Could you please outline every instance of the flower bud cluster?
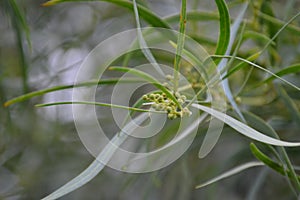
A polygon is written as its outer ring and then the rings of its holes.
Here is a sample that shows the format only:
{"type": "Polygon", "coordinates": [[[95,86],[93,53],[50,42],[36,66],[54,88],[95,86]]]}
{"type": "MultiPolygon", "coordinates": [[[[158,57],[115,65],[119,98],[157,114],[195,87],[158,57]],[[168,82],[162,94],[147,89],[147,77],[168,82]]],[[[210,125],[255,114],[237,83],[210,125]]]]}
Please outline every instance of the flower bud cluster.
{"type": "MultiPolygon", "coordinates": [[[[178,108],[178,107],[174,101],[167,97],[167,95],[163,93],[150,93],[152,94],[144,95],[143,96],[143,100],[150,102],[152,102],[152,103],[151,107],[156,110],[159,111],[166,111],[169,119],[173,119],[180,118],[185,116],[189,116],[192,114],[190,110],[186,107],[182,109],[178,108]]],[[[182,105],[184,104],[186,100],[186,96],[182,95],[180,95],[177,91],[175,95],[175,96],[180,104],[182,105]]]]}

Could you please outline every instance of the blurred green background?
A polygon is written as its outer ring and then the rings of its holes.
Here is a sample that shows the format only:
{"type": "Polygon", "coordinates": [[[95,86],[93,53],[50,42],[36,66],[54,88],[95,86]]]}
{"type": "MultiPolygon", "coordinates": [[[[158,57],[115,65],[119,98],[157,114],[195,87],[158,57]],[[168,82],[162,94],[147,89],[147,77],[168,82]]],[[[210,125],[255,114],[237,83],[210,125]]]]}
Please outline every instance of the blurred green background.
{"type": "MultiPolygon", "coordinates": [[[[28,92],[63,84],[71,84],[78,68],[87,54],[100,42],[114,34],[136,27],[134,14],[129,10],[107,2],[75,2],[56,5],[52,7],[42,7],[43,0],[1,0],[0,5],[0,96],[1,104],[12,98],[28,92]]],[[[199,159],[197,155],[203,139],[207,124],[204,124],[191,147],[181,158],[166,168],[155,172],[143,174],[128,174],[107,168],[87,185],[61,199],[226,199],[234,200],[255,199],[296,199],[285,178],[266,167],[254,168],[202,189],[195,190],[195,186],[233,167],[248,161],[255,160],[249,149],[250,140],[238,134],[230,128],[225,127],[223,133],[214,150],[205,159],[199,159]]],[[[6,108],[0,106],[0,199],[39,199],[50,193],[85,169],[94,159],[83,146],[77,134],[72,118],[70,106],[64,106],[45,108],[35,108],[34,104],[53,101],[70,101],[71,91],[65,90],[49,94],[16,104],[6,108]]],[[[254,68],[247,85],[240,94],[242,101],[241,108],[252,112],[264,119],[286,140],[299,140],[300,120],[299,114],[300,100],[299,92],[287,87],[282,86],[282,91],[272,84],[249,90],[256,84],[265,78],[266,74],[254,68]]],[[[298,12],[300,7],[300,0],[252,0],[246,15],[247,22],[246,30],[264,34],[267,38],[271,38],[280,27],[280,22],[285,22],[298,12]],[[263,17],[262,12],[272,17],[273,23],[263,17]]],[[[269,49],[268,53],[256,62],[263,66],[272,66],[271,70],[275,71],[300,62],[300,21],[298,17],[292,24],[295,29],[284,30],[276,40],[276,45],[269,49]]],[[[210,19],[208,14],[200,20],[188,20],[186,32],[204,46],[209,53],[213,53],[216,46],[219,28],[218,21],[210,19]]],[[[180,13],[180,0],[150,0],[144,1],[139,2],[163,18],[180,13]]],[[[239,56],[246,58],[263,47],[267,42],[255,38],[251,38],[244,41],[238,53],[239,56]]],[[[208,0],[189,0],[187,9],[203,13],[217,14],[215,2],[208,0]]],[[[230,77],[231,85],[234,92],[238,91],[250,68],[246,67],[230,77]]],[[[235,18],[241,7],[242,1],[227,1],[232,18],[235,18]]],[[[288,154],[295,165],[300,165],[300,148],[289,148],[288,154]]],[[[299,72],[290,75],[284,78],[300,86],[299,72]]],[[[177,30],[179,21],[171,20],[170,24],[177,30]]],[[[101,119],[109,121],[104,113],[101,119]]],[[[147,22],[142,21],[142,26],[148,26],[147,22]]]]}

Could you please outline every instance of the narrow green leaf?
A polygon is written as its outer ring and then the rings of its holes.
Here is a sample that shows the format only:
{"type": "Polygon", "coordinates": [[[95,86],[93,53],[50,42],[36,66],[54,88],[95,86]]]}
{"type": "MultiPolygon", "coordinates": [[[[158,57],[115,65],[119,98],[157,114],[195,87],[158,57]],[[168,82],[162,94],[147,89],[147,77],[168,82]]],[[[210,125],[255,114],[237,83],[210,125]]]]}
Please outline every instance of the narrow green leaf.
{"type": "MultiPolygon", "coordinates": [[[[269,70],[266,69],[248,60],[238,57],[234,57],[234,59],[242,61],[263,71],[264,71],[280,80],[292,87],[299,91],[300,91],[300,88],[292,83],[282,78],[269,70]]],[[[223,55],[224,56],[220,55],[212,55],[209,57],[224,58],[233,58],[233,56],[223,55]]]]}
{"type": "Polygon", "coordinates": [[[281,165],[274,161],[266,155],[260,151],[254,143],[251,143],[250,146],[251,151],[256,158],[261,161],[268,166],[279,173],[283,175],[285,175],[282,165],[281,165]]]}
{"type": "Polygon", "coordinates": [[[124,127],[120,133],[115,135],[110,142],[104,148],[94,161],[82,172],[77,176],[67,183],[49,195],[42,199],[43,200],[54,200],[59,198],[79,188],[87,183],[91,180],[98,174],[102,171],[105,166],[109,161],[118,148],[127,138],[129,134],[133,132],[136,126],[141,124],[148,118],[148,114],[147,113],[143,113],[130,122],[124,127]]]}
{"type": "Polygon", "coordinates": [[[222,121],[240,133],[252,139],[259,141],[263,143],[279,146],[293,147],[300,146],[300,142],[289,142],[283,141],[267,136],[262,133],[235,119],[231,117],[230,116],[218,111],[199,104],[192,104],[192,106],[203,111],[208,113],[214,117],[222,121]]]}
{"type": "Polygon", "coordinates": [[[271,39],[264,47],[261,51],[262,52],[264,52],[271,44],[278,36],[281,32],[287,28],[289,24],[293,22],[296,18],[300,16],[300,12],[299,12],[295,15],[289,20],[283,24],[281,28],[277,31],[271,39]]]}
{"type": "MultiPolygon", "coordinates": [[[[189,11],[187,14],[187,19],[188,17],[189,21],[207,21],[209,20],[218,21],[220,18],[218,14],[213,12],[199,11],[189,11]]],[[[258,12],[258,15],[265,20],[271,23],[272,23],[273,26],[283,26],[286,22],[283,21],[268,15],[264,13],[258,12]]],[[[180,17],[178,13],[174,15],[169,16],[163,19],[170,24],[177,23],[180,17]]],[[[294,34],[300,35],[300,27],[298,27],[292,24],[289,24],[286,28],[286,30],[294,34]]],[[[249,22],[245,21],[243,21],[247,23],[247,27],[253,28],[253,25],[249,22]]]]}
{"type": "Polygon", "coordinates": [[[253,31],[249,31],[251,30],[247,31],[243,34],[243,41],[250,39],[252,39],[260,43],[262,42],[266,42],[267,43],[271,41],[271,44],[274,45],[275,45],[275,42],[271,40],[272,39],[265,35],[265,34],[253,31]]]}
{"type": "Polygon", "coordinates": [[[137,31],[139,44],[142,51],[145,56],[150,63],[160,75],[164,77],[164,73],[158,64],[153,55],[148,47],[146,42],[144,39],[141,29],[141,27],[139,19],[139,14],[136,2],[137,1],[133,0],[134,10],[135,17],[137,26],[137,31]]]}
{"type": "MultiPolygon", "coordinates": [[[[241,23],[243,19],[245,13],[249,3],[245,3],[242,7],[241,11],[230,29],[230,35],[229,42],[226,48],[224,55],[230,55],[231,50],[241,23]]],[[[223,79],[222,82],[221,81],[226,96],[228,100],[232,106],[234,110],[238,115],[241,119],[241,120],[245,122],[245,120],[240,110],[235,101],[232,93],[230,88],[228,79],[223,79]]],[[[227,74],[227,68],[226,70],[227,63],[227,59],[222,59],[220,63],[218,65],[218,69],[222,74],[223,77],[227,74]]],[[[234,52],[233,56],[228,65],[229,66],[233,61],[237,53],[238,49],[238,47],[234,52]]],[[[242,37],[240,37],[239,44],[240,46],[242,39],[242,37]]],[[[243,31],[245,27],[244,25],[243,29],[243,31]]]]}
{"type": "MultiPolygon", "coordinates": [[[[138,5],[137,7],[140,15],[142,18],[153,26],[156,27],[160,27],[170,29],[172,28],[167,23],[154,13],[150,10],[142,6],[138,5]]],[[[123,0],[51,0],[41,5],[46,6],[51,6],[59,3],[70,2],[78,2],[78,1],[82,2],[86,2],[93,1],[91,2],[100,1],[112,3],[117,5],[131,10],[132,12],[133,10],[133,4],[131,1],[123,0]]]]}
{"type": "Polygon", "coordinates": [[[27,42],[30,49],[32,48],[32,46],[30,36],[30,30],[28,25],[25,19],[24,15],[19,8],[15,0],[12,0],[8,1],[12,8],[17,22],[18,22],[19,26],[22,27],[23,31],[24,31],[27,42]]]}
{"type": "Polygon", "coordinates": [[[186,22],[187,18],[186,13],[186,0],[182,0],[180,16],[180,25],[179,32],[180,32],[178,35],[176,52],[175,56],[174,65],[174,92],[177,92],[178,87],[179,75],[180,65],[181,57],[184,46],[185,38],[186,22]]]}
{"type": "MultiPolygon", "coordinates": [[[[292,65],[281,70],[275,73],[277,76],[281,77],[286,75],[291,74],[299,73],[300,71],[300,63],[298,63],[293,65],[292,65]]],[[[271,76],[269,77],[260,83],[263,84],[267,83],[275,79],[277,77],[273,76],[271,76]]]]}
{"type": "Polygon", "coordinates": [[[49,88],[44,89],[32,92],[19,96],[8,101],[4,103],[4,107],[7,107],[13,104],[21,102],[32,98],[38,96],[42,96],[42,95],[56,91],[75,88],[80,87],[86,87],[94,85],[101,85],[114,84],[119,82],[126,83],[141,82],[141,80],[135,79],[122,80],[116,79],[109,79],[105,80],[101,80],[84,82],[84,83],[66,85],[56,86],[49,88]]]}
{"type": "Polygon", "coordinates": [[[74,105],[78,104],[85,105],[93,105],[98,106],[111,107],[123,109],[132,111],[141,112],[148,112],[164,114],[167,113],[163,111],[159,111],[143,109],[132,107],[127,107],[127,106],[111,104],[98,102],[85,102],[87,101],[81,102],[76,101],[72,101],[70,102],[56,102],[40,104],[37,104],[36,107],[45,107],[61,105],[74,105]]]}
{"type": "Polygon", "coordinates": [[[206,181],[206,182],[196,186],[195,189],[199,189],[209,185],[217,182],[221,180],[237,174],[247,169],[254,167],[262,166],[265,165],[261,162],[250,162],[243,164],[232,169],[208,181],[206,181]]]}
{"type": "Polygon", "coordinates": [[[227,49],[230,39],[230,18],[228,9],[225,1],[223,0],[215,0],[216,3],[218,8],[220,18],[219,23],[220,21],[220,26],[218,44],[215,53],[217,55],[224,55],[227,49]]]}
{"type": "MultiPolygon", "coordinates": [[[[287,23],[283,21],[266,14],[261,12],[258,12],[258,15],[265,20],[273,24],[274,25],[279,26],[283,26],[287,23]]],[[[286,29],[290,31],[294,34],[300,35],[300,28],[296,26],[289,24],[288,24],[286,28],[286,29]]]]}
{"type": "Polygon", "coordinates": [[[182,107],[181,105],[171,92],[157,80],[153,77],[147,74],[146,73],[139,70],[133,68],[115,67],[111,67],[108,69],[113,70],[127,72],[132,74],[138,77],[142,78],[152,84],[159,89],[165,93],[169,98],[175,102],[179,109],[182,109],[182,107]]]}
{"type": "MultiPolygon", "coordinates": [[[[235,66],[227,72],[227,73],[223,78],[223,79],[226,78],[230,77],[233,74],[243,68],[248,65],[246,62],[241,62],[235,66]]],[[[260,55],[260,52],[258,52],[246,58],[245,60],[247,60],[251,62],[255,61],[260,55]]]]}

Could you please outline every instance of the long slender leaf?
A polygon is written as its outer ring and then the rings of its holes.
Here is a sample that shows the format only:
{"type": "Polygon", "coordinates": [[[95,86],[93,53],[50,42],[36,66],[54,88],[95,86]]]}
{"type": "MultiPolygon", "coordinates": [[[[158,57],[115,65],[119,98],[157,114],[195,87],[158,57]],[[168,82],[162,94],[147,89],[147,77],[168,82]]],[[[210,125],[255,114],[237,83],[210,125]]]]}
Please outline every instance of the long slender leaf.
{"type": "Polygon", "coordinates": [[[123,83],[128,83],[139,82],[142,80],[134,79],[126,80],[112,79],[108,79],[106,80],[102,80],[92,81],[92,80],[87,82],[76,84],[65,85],[57,86],[36,91],[25,94],[12,99],[4,103],[5,108],[6,107],[16,103],[22,102],[37,96],[42,96],[42,95],[56,91],[75,88],[80,87],[85,87],[95,85],[101,85],[114,84],[119,82],[120,81],[123,83]]]}
{"type": "Polygon", "coordinates": [[[258,159],[271,168],[281,174],[284,175],[284,173],[283,166],[274,161],[266,155],[260,151],[254,143],[251,143],[250,146],[250,148],[253,154],[258,159]]]}
{"type": "Polygon", "coordinates": [[[145,56],[148,60],[153,66],[158,73],[163,76],[164,76],[164,73],[160,67],[157,63],[157,62],[149,49],[145,40],[144,39],[141,29],[141,27],[139,19],[139,14],[136,2],[137,1],[133,0],[134,10],[135,17],[137,26],[137,31],[139,44],[142,51],[145,56]]]}
{"type": "MultiPolygon", "coordinates": [[[[218,21],[220,18],[221,17],[217,14],[213,12],[199,11],[189,11],[187,14],[187,19],[188,17],[189,21],[206,21],[211,20],[218,21]]],[[[265,20],[271,23],[272,23],[273,26],[283,26],[286,22],[283,21],[263,13],[259,12],[258,11],[258,15],[265,20]]],[[[300,27],[295,26],[295,25],[290,24],[286,27],[287,31],[294,33],[292,34],[295,34],[300,35],[300,27]]],[[[174,14],[176,15],[169,16],[163,19],[167,20],[165,21],[171,24],[178,22],[179,18],[180,18],[179,14],[174,14]]],[[[251,23],[246,20],[247,26],[249,26],[252,28],[253,28],[251,23]]]]}
{"type": "Polygon", "coordinates": [[[300,146],[300,142],[289,142],[283,141],[267,136],[262,133],[261,133],[245,124],[221,112],[205,106],[203,106],[199,104],[192,104],[192,106],[203,111],[208,113],[214,117],[222,121],[240,133],[252,139],[259,141],[263,143],[279,146],[293,147],[300,146]]]}
{"type": "Polygon", "coordinates": [[[237,174],[247,169],[254,167],[262,166],[265,165],[261,162],[249,162],[244,164],[243,164],[232,169],[208,181],[206,181],[206,182],[196,186],[195,188],[198,189],[202,188],[209,185],[217,182],[221,180],[237,174]]]}
{"type": "MultiPolygon", "coordinates": [[[[299,91],[300,91],[300,88],[292,83],[282,78],[269,70],[262,67],[252,62],[242,58],[238,57],[233,57],[235,58],[234,59],[242,61],[246,63],[259,69],[264,71],[273,76],[282,81],[288,85],[294,88],[299,91]]],[[[226,56],[216,55],[212,55],[209,57],[224,58],[233,58],[232,56],[226,56]]]]}
{"type": "MultiPolygon", "coordinates": [[[[281,70],[275,73],[277,76],[281,77],[286,75],[291,74],[299,73],[300,71],[300,63],[298,63],[293,65],[292,65],[281,70]]],[[[259,85],[267,83],[275,79],[277,77],[273,76],[271,76],[269,77],[260,83],[259,85]]]]}
{"type": "Polygon", "coordinates": [[[274,35],[271,39],[264,47],[261,51],[262,52],[264,52],[271,44],[278,36],[281,32],[287,28],[289,24],[293,22],[296,18],[300,16],[300,12],[297,13],[297,14],[290,18],[291,19],[286,22],[286,24],[285,22],[282,26],[274,35]]]}
{"type": "MultiPolygon", "coordinates": [[[[234,41],[236,38],[237,33],[240,25],[243,19],[243,17],[245,13],[248,6],[248,3],[245,3],[242,8],[241,11],[235,21],[231,28],[230,33],[230,37],[228,45],[226,48],[226,50],[225,55],[229,55],[231,51],[234,41]]],[[[224,79],[223,81],[222,79],[222,85],[226,96],[233,108],[238,114],[241,119],[245,122],[245,120],[242,114],[235,101],[229,85],[228,79],[224,79]]],[[[227,59],[222,59],[218,66],[218,69],[220,72],[224,70],[227,64],[227,59]]],[[[224,76],[227,74],[227,70],[221,75],[224,76]]],[[[232,59],[234,59],[235,56],[237,52],[235,50],[235,54],[232,59]]]]}
{"type": "MultiPolygon", "coordinates": [[[[158,27],[170,29],[172,28],[164,21],[158,16],[148,9],[142,6],[138,5],[137,7],[139,11],[139,13],[142,18],[153,26],[156,27],[158,27]]],[[[133,10],[133,4],[131,1],[123,0],[96,0],[97,1],[102,1],[112,3],[123,7],[131,10],[132,12],[133,10]]],[[[95,0],[54,0],[50,0],[43,4],[43,6],[51,6],[59,3],[70,2],[79,2],[77,1],[83,2],[87,2],[91,1],[95,2],[95,0]]]]}
{"type": "Polygon", "coordinates": [[[85,102],[87,101],[81,102],[76,101],[72,101],[70,102],[56,102],[40,104],[37,104],[36,107],[45,107],[61,105],[74,105],[78,104],[85,105],[94,105],[98,106],[111,107],[123,109],[132,111],[141,112],[148,112],[164,114],[167,113],[163,111],[159,111],[143,109],[133,107],[129,107],[120,105],[111,104],[98,102],[85,102]]]}
{"type": "MultiPolygon", "coordinates": [[[[247,120],[247,122],[258,128],[260,130],[264,132],[274,136],[275,138],[279,139],[279,137],[273,128],[262,119],[259,117],[253,114],[254,113],[245,112],[244,114],[247,120]]],[[[300,187],[300,182],[298,178],[292,163],[291,162],[286,151],[284,147],[280,147],[281,153],[289,172],[284,172],[287,174],[283,174],[290,177],[289,181],[289,185],[291,186],[292,190],[293,188],[292,184],[290,180],[292,180],[295,182],[298,189],[299,191],[300,187]]],[[[282,163],[282,165],[284,165],[283,161],[281,161],[282,163]]]]}
{"type": "MultiPolygon", "coordinates": [[[[245,3],[238,17],[230,29],[230,26],[228,31],[226,28],[226,32],[232,33],[230,35],[229,41],[227,45],[224,53],[225,55],[229,55],[231,51],[233,44],[234,41],[241,22],[242,22],[243,17],[249,3],[245,3]]],[[[208,132],[203,141],[203,143],[199,151],[199,157],[202,158],[206,156],[213,148],[216,144],[221,134],[221,131],[217,132],[208,132]],[[213,136],[210,134],[214,134],[213,136]]],[[[221,81],[223,88],[224,92],[228,100],[240,117],[244,122],[245,120],[235,101],[230,88],[229,85],[228,79],[224,79],[221,81]]],[[[227,64],[227,60],[226,59],[222,59],[220,63],[218,65],[218,71],[223,74],[220,75],[222,76],[226,75],[227,71],[226,68],[227,64]]],[[[228,22],[223,22],[225,23],[224,27],[228,28],[226,24],[226,23],[230,23],[229,17],[229,13],[228,16],[228,22]]],[[[235,52],[233,58],[237,52],[238,47],[235,52]]],[[[221,15],[221,8],[220,10],[220,17],[221,15]]],[[[220,24],[221,22],[223,20],[220,20],[220,24]]],[[[240,42],[241,40],[243,38],[240,38],[240,42]]]]}
{"type": "Polygon", "coordinates": [[[179,32],[180,32],[178,35],[176,52],[175,56],[174,65],[174,92],[177,92],[178,87],[179,75],[180,65],[181,57],[184,46],[185,38],[186,22],[187,18],[186,13],[186,0],[182,0],[180,16],[180,25],[179,32]]]}
{"type": "Polygon", "coordinates": [[[225,1],[223,0],[215,0],[216,3],[218,8],[220,19],[219,18],[220,26],[218,44],[215,53],[217,55],[224,55],[227,49],[230,39],[230,18],[228,9],[225,1]]]}
{"type": "Polygon", "coordinates": [[[289,112],[294,119],[294,120],[299,127],[300,125],[300,113],[298,108],[294,101],[293,101],[285,90],[281,85],[275,85],[275,87],[279,95],[286,106],[289,112]]]}
{"type": "Polygon", "coordinates": [[[98,174],[99,174],[111,158],[120,145],[125,141],[129,134],[133,132],[136,124],[140,125],[141,124],[148,118],[148,114],[144,113],[139,116],[134,120],[133,120],[126,125],[119,134],[116,134],[110,142],[105,147],[93,162],[82,172],[76,177],[55,191],[49,195],[42,199],[43,200],[54,200],[63,196],[79,188],[87,183],[91,180],[98,174]]]}

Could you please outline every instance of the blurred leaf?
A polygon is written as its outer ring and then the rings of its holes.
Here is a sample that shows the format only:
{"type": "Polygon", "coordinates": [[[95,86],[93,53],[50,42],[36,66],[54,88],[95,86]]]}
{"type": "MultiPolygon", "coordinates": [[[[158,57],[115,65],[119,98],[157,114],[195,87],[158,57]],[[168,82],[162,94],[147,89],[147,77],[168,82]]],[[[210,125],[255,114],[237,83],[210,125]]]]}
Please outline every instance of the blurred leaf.
{"type": "MultiPolygon", "coordinates": [[[[208,21],[213,20],[218,21],[220,17],[219,16],[219,15],[213,12],[197,11],[190,11],[188,12],[187,13],[187,19],[189,19],[189,21],[208,21]]],[[[169,16],[165,18],[164,19],[169,23],[177,23],[180,19],[180,14],[176,14],[169,16]]]]}
{"type": "MultiPolygon", "coordinates": [[[[150,10],[142,6],[138,5],[137,8],[138,8],[139,14],[142,18],[153,26],[156,27],[160,27],[164,28],[171,29],[169,25],[163,20],[158,16],[155,14],[150,10]]],[[[121,0],[96,0],[97,1],[102,1],[112,3],[129,9],[132,11],[134,11],[133,4],[131,1],[121,0]]],[[[95,0],[55,0],[51,0],[41,5],[46,6],[51,6],[59,3],[70,2],[79,2],[77,1],[84,2],[95,2],[95,0]]]]}
{"type": "Polygon", "coordinates": [[[135,17],[137,26],[137,31],[139,44],[141,49],[143,53],[147,59],[155,69],[161,76],[164,76],[164,72],[161,69],[151,52],[147,45],[146,41],[145,41],[142,33],[139,19],[139,15],[137,5],[135,0],[133,0],[134,10],[135,17]]]}
{"type": "MultiPolygon", "coordinates": [[[[274,136],[275,138],[279,139],[279,137],[273,128],[267,123],[264,120],[250,112],[245,112],[244,114],[249,124],[255,126],[259,130],[274,136]]],[[[284,147],[280,147],[281,152],[283,156],[285,162],[287,166],[289,173],[285,174],[285,171],[283,175],[287,175],[291,178],[287,180],[292,180],[296,183],[298,188],[300,188],[300,183],[297,177],[297,175],[288,155],[284,147]]],[[[282,160],[282,165],[284,165],[283,161],[282,160]]]]}
{"type": "Polygon", "coordinates": [[[5,102],[4,106],[6,107],[11,105],[17,103],[27,100],[34,97],[39,96],[56,91],[75,88],[80,87],[86,87],[95,85],[99,85],[114,84],[119,82],[120,81],[124,83],[140,82],[142,80],[134,79],[123,80],[115,79],[109,79],[105,80],[92,81],[85,82],[83,83],[66,85],[56,86],[49,88],[36,91],[25,94],[12,99],[6,102],[5,102]]]}
{"type": "Polygon", "coordinates": [[[290,114],[291,114],[295,121],[298,126],[300,126],[300,113],[298,108],[294,101],[291,99],[285,90],[281,85],[275,85],[275,87],[280,96],[287,108],[290,114]]]}
{"type": "Polygon", "coordinates": [[[272,39],[265,35],[265,34],[253,31],[246,31],[243,35],[243,40],[251,39],[255,40],[259,42],[266,42],[266,43],[270,41],[271,41],[271,44],[274,45],[275,45],[275,42],[270,40],[272,39]]]}
{"type": "MultiPolygon", "coordinates": [[[[269,70],[262,67],[246,59],[238,57],[234,57],[234,59],[242,61],[245,63],[246,63],[261,70],[266,72],[271,75],[282,81],[288,85],[294,88],[299,91],[300,91],[300,88],[292,83],[286,80],[275,74],[269,70]]],[[[233,58],[233,56],[229,56],[225,55],[224,56],[218,55],[212,55],[209,57],[222,58],[233,58]]]]}
{"type": "MultiPolygon", "coordinates": [[[[281,77],[286,75],[291,74],[299,73],[300,71],[300,63],[299,63],[286,67],[283,69],[275,73],[277,76],[281,77]]],[[[257,86],[267,83],[277,78],[275,76],[271,76],[269,77],[263,81],[258,85],[257,86]]]]}
{"type": "Polygon", "coordinates": [[[144,120],[148,118],[148,114],[144,113],[128,123],[121,131],[118,135],[117,133],[104,148],[94,161],[82,172],[77,176],[67,183],[49,195],[42,199],[43,200],[53,200],[61,197],[79,188],[87,183],[94,178],[97,174],[101,172],[105,166],[109,161],[115,152],[121,144],[125,141],[129,134],[133,132],[136,125],[141,125],[144,120]]]}
{"type": "Polygon", "coordinates": [[[24,17],[15,0],[5,0],[4,2],[8,13],[10,16],[12,24],[13,25],[16,36],[16,44],[18,48],[20,59],[20,64],[22,75],[23,92],[25,93],[29,91],[28,80],[28,68],[27,58],[24,45],[23,42],[24,32],[30,49],[31,49],[30,33],[29,28],[24,17]]]}
{"type": "Polygon", "coordinates": [[[23,13],[21,11],[15,0],[7,0],[7,1],[11,7],[13,11],[15,19],[14,20],[18,23],[18,27],[19,25],[25,34],[26,38],[26,39],[30,49],[32,48],[32,46],[30,36],[30,30],[23,13]]]}
{"type": "MultiPolygon", "coordinates": [[[[285,22],[280,20],[269,15],[265,14],[261,12],[258,12],[258,15],[265,20],[271,23],[272,23],[273,27],[274,25],[277,26],[283,26],[287,23],[285,22]]],[[[300,35],[300,28],[296,26],[290,24],[285,28],[290,31],[294,34],[300,35]]]]}
{"type": "Polygon", "coordinates": [[[212,179],[201,184],[196,186],[195,188],[198,189],[202,188],[209,185],[217,182],[223,179],[230,177],[239,173],[247,169],[254,167],[262,166],[265,165],[261,162],[249,162],[244,164],[243,164],[239,166],[235,167],[228,171],[212,179]]]}

